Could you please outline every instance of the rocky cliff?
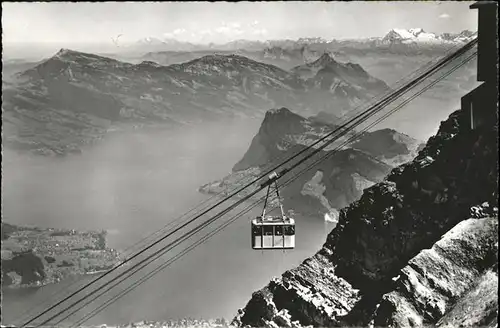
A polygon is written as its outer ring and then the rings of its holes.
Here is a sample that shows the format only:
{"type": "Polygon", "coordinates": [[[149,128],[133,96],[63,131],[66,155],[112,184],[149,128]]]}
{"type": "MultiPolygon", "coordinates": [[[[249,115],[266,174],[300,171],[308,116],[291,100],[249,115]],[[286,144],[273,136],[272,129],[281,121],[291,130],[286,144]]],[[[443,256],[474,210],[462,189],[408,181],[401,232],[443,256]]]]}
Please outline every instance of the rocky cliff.
{"type": "Polygon", "coordinates": [[[329,235],[322,249],[297,267],[274,279],[260,291],[255,292],[245,308],[239,311],[233,322],[240,326],[280,326],[297,327],[309,325],[318,326],[382,326],[401,327],[435,325],[443,327],[480,325],[496,326],[498,299],[495,289],[498,284],[497,263],[498,235],[497,196],[497,127],[494,122],[471,131],[462,123],[462,111],[456,111],[441,123],[438,133],[431,138],[413,161],[393,169],[384,181],[365,190],[360,200],[341,210],[338,225],[329,235]]]}
{"type": "Polygon", "coordinates": [[[492,314],[496,317],[496,302],[492,297],[492,293],[482,293],[480,290],[486,287],[496,290],[498,279],[494,266],[498,249],[498,221],[495,217],[494,218],[470,219],[459,223],[429,249],[424,249],[416,256],[410,260],[395,279],[394,290],[383,296],[375,315],[374,322],[375,326],[418,326],[438,323],[438,326],[458,326],[467,321],[483,327],[492,323],[492,314]],[[471,304],[472,299],[476,299],[474,311],[478,312],[479,316],[475,316],[470,313],[470,317],[464,318],[460,310],[464,308],[464,304],[471,304]]]}
{"type": "Polygon", "coordinates": [[[357,141],[352,144],[352,148],[364,151],[368,153],[376,158],[393,165],[403,164],[408,161],[408,157],[416,155],[416,153],[424,147],[424,145],[408,135],[403,134],[393,129],[384,129],[378,130],[371,132],[365,132],[357,141]]]}

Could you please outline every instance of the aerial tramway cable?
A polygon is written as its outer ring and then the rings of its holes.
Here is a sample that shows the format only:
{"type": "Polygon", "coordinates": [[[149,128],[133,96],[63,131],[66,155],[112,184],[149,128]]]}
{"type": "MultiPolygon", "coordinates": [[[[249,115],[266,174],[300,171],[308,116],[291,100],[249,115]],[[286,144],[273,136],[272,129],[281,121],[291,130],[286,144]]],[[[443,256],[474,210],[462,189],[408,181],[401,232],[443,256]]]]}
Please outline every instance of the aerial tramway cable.
{"type": "MultiPolygon", "coordinates": [[[[134,255],[126,259],[116,266],[94,280],[79,289],[52,306],[27,322],[23,326],[27,325],[53,309],[91,285],[117,269],[159,243],[176,232],[210,211],[214,208],[228,200],[261,179],[260,177],[240,188],[211,207],[195,217],[174,230],[174,231],[161,238],[152,244],[143,249],[134,255]]],[[[450,56],[447,56],[426,73],[417,79],[422,79],[441,67],[449,61],[460,55],[469,49],[477,43],[477,39],[475,39],[450,56]]],[[[265,176],[280,167],[289,162],[315,145],[329,137],[342,128],[343,127],[335,130],[321,138],[307,148],[292,156],[282,163],[276,166],[261,176],[265,176]]],[[[369,109],[344,124],[344,126],[353,121],[358,117],[362,117],[361,115],[369,111],[369,109]]],[[[403,91],[400,89],[392,93],[392,96],[397,95],[403,91]]],[[[392,97],[390,96],[385,99],[386,101],[392,97]]],[[[291,169],[287,169],[285,172],[289,171],[291,169]]],[[[408,89],[408,84],[405,88],[408,89]]],[[[353,127],[349,127],[350,130],[353,127]]]]}
{"type": "MultiPolygon", "coordinates": [[[[412,98],[408,99],[402,104],[395,109],[396,110],[402,107],[407,103],[418,96],[418,95],[422,93],[426,90],[434,85],[448,75],[452,73],[451,72],[455,70],[456,69],[454,69],[444,76],[440,78],[435,81],[429,86],[427,86],[424,90],[420,91],[419,90],[419,94],[413,96],[412,98]]],[[[464,63],[461,63],[461,64],[457,66],[463,66],[464,63]]],[[[385,116],[385,117],[380,120],[382,120],[386,117],[388,117],[388,115],[385,116]]],[[[472,55],[469,59],[473,57],[475,55],[472,55]]],[[[330,151],[329,155],[333,154],[330,151]]],[[[249,196],[251,196],[255,193],[253,193],[249,196]]],[[[318,162],[317,160],[316,164],[318,162]]],[[[389,114],[390,116],[390,113],[389,114]]]]}
{"type": "MultiPolygon", "coordinates": [[[[222,230],[254,207],[263,200],[266,201],[267,195],[265,196],[234,216],[229,220],[191,245],[183,251],[156,268],[145,276],[142,277],[132,285],[108,301],[100,307],[95,309],[79,321],[76,325],[80,324],[88,320],[125,295],[177,260],[196,247],[205,242],[214,235],[222,230]]],[[[355,136],[346,141],[335,149],[338,150],[355,140],[358,136],[384,120],[388,117],[396,112],[408,103],[449,75],[462,66],[476,55],[475,53],[441,77],[434,81],[429,85],[425,87],[417,93],[372,123],[355,136]]],[[[336,151],[329,152],[324,156],[302,170],[282,185],[283,187],[294,181],[300,176],[320,162],[333,155],[336,151]]],[[[82,308],[81,306],[80,308],[58,322],[57,324],[68,318],[82,308]]],[[[90,303],[89,301],[86,305],[90,303]]]]}
{"type": "MultiPolygon", "coordinates": [[[[240,190],[245,189],[245,187],[241,188],[240,189],[240,190]]],[[[233,196],[229,196],[228,198],[232,197],[233,196]]],[[[317,140],[316,144],[318,142],[317,140]]],[[[152,247],[151,245],[150,247],[152,247]]],[[[465,47],[464,46],[464,48],[465,48],[465,47]]],[[[460,51],[459,50],[459,52],[460,52],[460,51]]],[[[458,52],[457,51],[457,53],[458,53],[458,52]]],[[[428,75],[428,74],[427,73],[427,75],[428,75]]],[[[300,155],[300,152],[299,153],[300,155]]],[[[295,157],[296,157],[296,156],[295,155],[295,157]]],[[[290,160],[290,159],[289,158],[289,160],[290,160]]],[[[57,305],[56,304],[56,306],[57,306],[57,305]]],[[[55,306],[54,305],[54,307],[55,307],[55,306]]],[[[33,319],[32,318],[32,320],[33,320],[33,319]]]]}
{"type": "MultiPolygon", "coordinates": [[[[148,280],[155,275],[168,266],[164,263],[159,266],[150,272],[146,275],[140,278],[140,283],[137,282],[133,284],[135,287],[128,286],[125,290],[121,292],[113,298],[114,300],[113,302],[124,296],[141,284],[148,280]]],[[[61,323],[100,297],[119,284],[124,281],[120,281],[100,292],[101,293],[85,303],[54,324],[56,325],[61,323]]],[[[262,201],[264,197],[262,197],[232,217],[232,222],[248,212],[255,207],[262,201]]],[[[168,260],[172,262],[172,263],[186,254],[196,247],[196,246],[193,247],[194,244],[198,245],[199,240],[189,246],[181,252],[173,257],[176,260],[168,260]]],[[[124,278],[124,280],[127,279],[142,269],[149,264],[147,263],[124,278]]],[[[158,254],[150,263],[156,261],[159,258],[165,254],[158,254]]],[[[206,235],[202,239],[207,241],[210,237],[206,235]]],[[[100,312],[107,306],[103,305],[101,310],[98,311],[100,312]]],[[[90,315],[89,319],[94,315],[98,314],[97,313],[90,315]]],[[[86,318],[79,320],[87,320],[86,318]]],[[[89,314],[84,315],[88,316],[89,314]]]]}

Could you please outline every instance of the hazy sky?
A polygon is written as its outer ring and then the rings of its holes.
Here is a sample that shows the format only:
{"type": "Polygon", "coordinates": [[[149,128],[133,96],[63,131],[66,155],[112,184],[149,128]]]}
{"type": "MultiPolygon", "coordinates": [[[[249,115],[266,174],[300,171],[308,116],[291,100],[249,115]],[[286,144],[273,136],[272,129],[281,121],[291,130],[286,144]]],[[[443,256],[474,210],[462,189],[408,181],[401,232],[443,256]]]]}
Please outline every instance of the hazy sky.
{"type": "Polygon", "coordinates": [[[458,32],[465,29],[476,30],[477,11],[467,8],[473,2],[459,2],[409,1],[405,2],[266,2],[253,3],[247,2],[232,3],[228,2],[213,3],[207,2],[174,2],[168,3],[138,2],[73,3],[69,2],[49,3],[2,3],[2,25],[4,42],[104,43],[111,43],[113,38],[121,34],[120,41],[125,42],[147,37],[173,37],[179,40],[206,43],[220,43],[238,39],[256,39],[260,40],[304,37],[349,38],[383,36],[392,28],[404,28],[421,27],[428,32],[458,32]]]}

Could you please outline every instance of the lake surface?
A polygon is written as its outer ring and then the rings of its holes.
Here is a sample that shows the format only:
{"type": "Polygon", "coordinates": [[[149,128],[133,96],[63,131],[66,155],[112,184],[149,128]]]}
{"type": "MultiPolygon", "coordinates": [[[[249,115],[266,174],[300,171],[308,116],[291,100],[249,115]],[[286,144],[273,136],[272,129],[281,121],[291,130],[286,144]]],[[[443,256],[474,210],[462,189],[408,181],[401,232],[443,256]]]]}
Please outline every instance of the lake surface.
{"type": "MultiPolygon", "coordinates": [[[[189,209],[211,197],[197,192],[198,186],[228,174],[232,167],[243,155],[260,125],[260,120],[222,122],[173,130],[136,130],[113,133],[81,155],[62,159],[52,159],[20,155],[4,150],[2,192],[3,220],[17,224],[87,230],[109,230],[108,246],[122,250],[165,225],[189,209]]],[[[231,319],[250,298],[252,293],[266,285],[270,279],[299,264],[321,247],[332,225],[321,220],[309,218],[297,218],[297,246],[296,250],[264,252],[250,250],[250,219],[260,211],[260,207],[236,221],[221,232],[88,321],[87,324],[115,324],[146,320],[163,320],[189,317],[206,319],[221,317],[231,319]]],[[[22,290],[3,290],[3,323],[20,323],[27,311],[41,304],[50,305],[93,278],[88,276],[72,278],[57,284],[22,290]]],[[[175,255],[192,242],[231,217],[226,216],[152,265],[151,269],[175,255]]],[[[125,288],[126,284],[117,287],[115,292],[98,300],[70,318],[65,323],[75,322],[88,312],[125,288]]],[[[31,314],[39,313],[45,306],[35,308],[31,314]]],[[[245,207],[241,205],[232,215],[245,207]]],[[[288,208],[293,208],[293,204],[284,204],[288,208]]]]}

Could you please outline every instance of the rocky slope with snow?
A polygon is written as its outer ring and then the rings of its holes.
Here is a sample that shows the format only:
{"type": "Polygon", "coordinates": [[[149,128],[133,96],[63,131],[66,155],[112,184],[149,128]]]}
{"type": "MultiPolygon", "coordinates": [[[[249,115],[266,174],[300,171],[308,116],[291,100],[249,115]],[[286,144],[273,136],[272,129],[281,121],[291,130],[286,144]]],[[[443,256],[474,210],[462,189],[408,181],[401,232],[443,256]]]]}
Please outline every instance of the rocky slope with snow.
{"type": "Polygon", "coordinates": [[[464,43],[470,40],[474,34],[473,32],[466,30],[456,34],[446,33],[439,35],[432,33],[428,33],[421,28],[401,29],[396,28],[388,32],[381,40],[381,44],[398,43],[404,43],[408,44],[413,43],[424,45],[435,44],[457,44],[464,43]]]}
{"type": "MultiPolygon", "coordinates": [[[[416,155],[415,150],[416,140],[391,130],[379,130],[354,138],[355,133],[351,132],[318,152],[309,160],[298,166],[293,172],[299,172],[321,158],[326,158],[282,189],[281,193],[286,204],[298,213],[323,216],[328,213],[330,217],[335,219],[339,216],[337,210],[358,199],[364,189],[380,181],[391,169],[393,162],[409,160],[416,155]],[[384,152],[381,146],[388,146],[388,151],[384,152]],[[389,138],[393,142],[386,142],[389,138]]],[[[249,148],[240,161],[235,164],[232,173],[222,179],[201,186],[200,191],[206,193],[229,193],[235,188],[245,185],[282,161],[310,146],[317,150],[323,143],[314,144],[319,139],[337,128],[341,121],[336,124],[316,118],[307,119],[284,108],[268,111],[258,132],[253,139],[249,148]]],[[[286,165],[293,164],[312,151],[307,151],[286,165]]],[[[243,195],[253,191],[249,189],[243,195]]]]}
{"type": "Polygon", "coordinates": [[[472,131],[468,129],[465,115],[460,110],[451,114],[441,125],[437,134],[431,138],[413,161],[393,169],[384,181],[366,189],[358,201],[341,210],[339,222],[329,235],[321,250],[295,268],[274,279],[261,290],[254,293],[245,308],[239,311],[233,322],[238,325],[298,327],[310,325],[317,326],[376,326],[407,327],[423,325],[452,326],[480,326],[497,327],[498,296],[490,291],[498,285],[498,219],[497,124],[491,122],[472,131]]]}

